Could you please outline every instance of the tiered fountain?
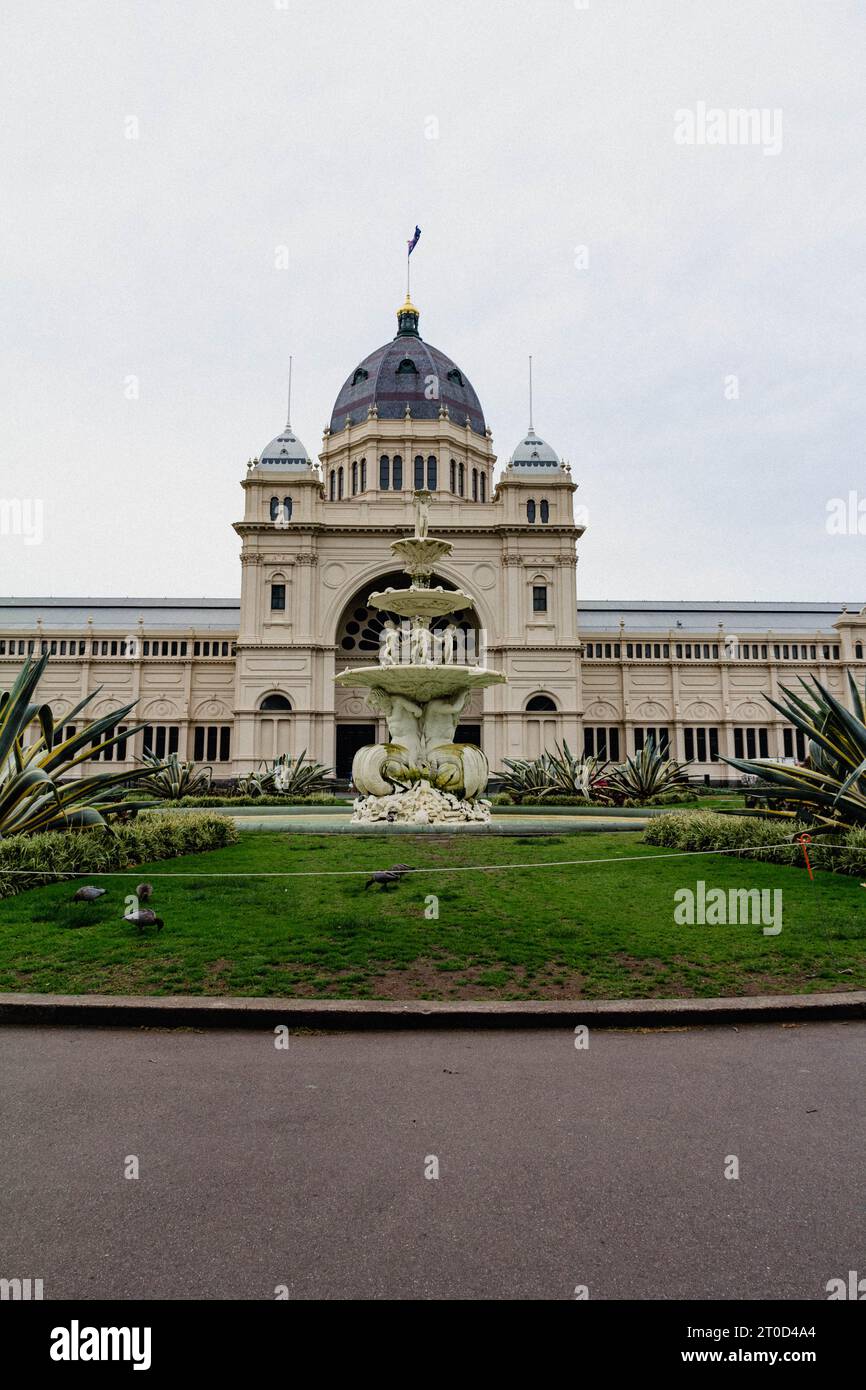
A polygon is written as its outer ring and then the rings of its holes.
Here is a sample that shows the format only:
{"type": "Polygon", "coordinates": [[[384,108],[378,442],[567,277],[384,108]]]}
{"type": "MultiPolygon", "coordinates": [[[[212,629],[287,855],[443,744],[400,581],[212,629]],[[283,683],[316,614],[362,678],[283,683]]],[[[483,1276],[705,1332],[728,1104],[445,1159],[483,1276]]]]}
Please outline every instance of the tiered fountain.
{"type": "Polygon", "coordinates": [[[393,542],[390,548],[412,581],[406,589],[390,588],[370,595],[369,605],[402,619],[399,625],[390,617],[384,623],[377,666],[343,670],[334,679],[342,686],[366,688],[368,707],[386,718],[389,742],[362,747],[355,755],[351,774],[361,798],[355,802],[354,822],[453,823],[487,821],[490,816],[490,803],[482,799],[489,775],[488,761],[477,746],[453,742],[458,721],[474,690],[506,681],[503,675],[482,666],[483,652],[474,650],[474,634],[466,634],[452,621],[434,631],[432,621],[459,614],[474,602],[467,593],[430,586],[436,564],[453,550],[449,542],[427,535],[431,492],[415,492],[415,535],[393,542]]]}

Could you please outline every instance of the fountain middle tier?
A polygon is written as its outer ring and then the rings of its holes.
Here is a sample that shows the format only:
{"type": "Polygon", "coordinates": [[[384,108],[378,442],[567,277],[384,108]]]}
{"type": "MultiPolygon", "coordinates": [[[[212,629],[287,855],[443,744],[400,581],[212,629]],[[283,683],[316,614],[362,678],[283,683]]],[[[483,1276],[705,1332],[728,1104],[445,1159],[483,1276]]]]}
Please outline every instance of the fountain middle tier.
{"type": "Polygon", "coordinates": [[[384,689],[388,694],[407,696],[423,705],[432,700],[451,697],[505,682],[505,675],[488,669],[444,664],[406,664],[390,666],[370,666],[344,670],[336,675],[335,682],[342,686],[384,689]]]}
{"type": "Polygon", "coordinates": [[[413,586],[407,589],[390,588],[369,595],[369,605],[380,610],[393,612],[402,617],[419,617],[431,619],[462,610],[472,605],[472,599],[459,591],[413,586]]]}

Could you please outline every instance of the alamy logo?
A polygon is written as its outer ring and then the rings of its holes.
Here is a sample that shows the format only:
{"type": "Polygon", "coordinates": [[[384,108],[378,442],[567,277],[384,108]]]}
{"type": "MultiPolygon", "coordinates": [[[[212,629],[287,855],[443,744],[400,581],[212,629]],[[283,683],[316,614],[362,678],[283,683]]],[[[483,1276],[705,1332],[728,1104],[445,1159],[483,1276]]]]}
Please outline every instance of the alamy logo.
{"type": "Polygon", "coordinates": [[[849,1270],[847,1282],[839,1277],[829,1280],[826,1285],[828,1301],[841,1300],[866,1301],[866,1278],[858,1278],[857,1270],[849,1270]]]}
{"type": "Polygon", "coordinates": [[[674,892],[674,920],[677,925],[762,925],[765,935],[777,935],[782,931],[783,909],[783,894],[781,889],[707,888],[706,883],[700,879],[694,888],[681,888],[674,892]]]}
{"type": "Polygon", "coordinates": [[[762,146],[764,155],[777,156],[782,150],[783,111],[778,108],[741,108],[727,109],[710,107],[703,101],[698,101],[694,109],[682,108],[675,112],[674,140],[678,145],[762,146]]]}
{"type": "Polygon", "coordinates": [[[0,536],[10,536],[21,537],[25,545],[40,545],[44,538],[44,519],[42,499],[20,498],[0,498],[0,536]]]}
{"type": "Polygon", "coordinates": [[[43,1299],[43,1278],[12,1279],[0,1278],[0,1301],[26,1301],[43,1299]]]}
{"type": "Polygon", "coordinates": [[[134,1371],[149,1369],[151,1364],[151,1327],[81,1327],[78,1320],[73,1319],[69,1327],[55,1327],[51,1333],[50,1358],[57,1361],[132,1361],[134,1371]]]}

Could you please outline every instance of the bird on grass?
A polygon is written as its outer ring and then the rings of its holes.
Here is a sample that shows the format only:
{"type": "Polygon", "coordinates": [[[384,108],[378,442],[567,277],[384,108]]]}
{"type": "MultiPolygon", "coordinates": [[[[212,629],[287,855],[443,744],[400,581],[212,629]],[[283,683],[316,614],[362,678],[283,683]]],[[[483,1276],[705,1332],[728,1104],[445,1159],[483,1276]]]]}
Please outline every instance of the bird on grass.
{"type": "Polygon", "coordinates": [[[106,893],[106,889],[92,885],[86,885],[79,888],[74,894],[71,901],[76,902],[91,902],[95,901],[106,893]]]}
{"type": "Polygon", "coordinates": [[[374,871],[364,886],[364,891],[375,884],[379,884],[384,892],[392,886],[399,884],[403,876],[411,867],[407,865],[398,864],[385,871],[374,871]]]}
{"type": "Polygon", "coordinates": [[[146,926],[155,926],[158,933],[163,929],[164,921],[150,909],[146,908],[124,914],[124,921],[136,926],[141,934],[146,926]]]}
{"type": "Polygon", "coordinates": [[[153,891],[153,886],[149,883],[144,882],[137,885],[135,891],[136,895],[140,902],[146,902],[152,897],[153,891]]]}

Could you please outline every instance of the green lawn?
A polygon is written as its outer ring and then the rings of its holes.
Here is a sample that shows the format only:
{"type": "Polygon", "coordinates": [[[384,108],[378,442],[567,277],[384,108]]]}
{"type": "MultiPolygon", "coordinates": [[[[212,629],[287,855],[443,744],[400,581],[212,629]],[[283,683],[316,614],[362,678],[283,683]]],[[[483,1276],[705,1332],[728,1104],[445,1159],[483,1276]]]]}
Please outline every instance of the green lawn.
{"type": "Polygon", "coordinates": [[[163,862],[102,881],[109,893],[93,905],[69,902],[75,885],[66,882],[0,902],[0,990],[70,993],[245,994],[346,998],[569,998],[697,996],[849,989],[866,987],[866,895],[857,878],[818,874],[813,884],[804,871],[718,856],[669,859],[631,833],[535,837],[334,837],[262,832],[222,851],[163,862]],[[710,887],[782,888],[785,920],[780,936],[766,937],[759,926],[679,926],[673,921],[674,892],[701,879],[710,887]],[[144,877],[155,883],[153,906],[166,919],[165,931],[142,936],[121,920],[125,895],[144,877]],[[390,866],[397,861],[424,868],[390,891],[364,888],[364,877],[323,876],[328,871],[390,866]],[[512,865],[576,859],[600,863],[449,873],[440,870],[460,865],[512,865]],[[313,871],[311,878],[252,877],[282,871],[313,871]],[[425,899],[438,896],[439,919],[425,918],[425,899]]]}

